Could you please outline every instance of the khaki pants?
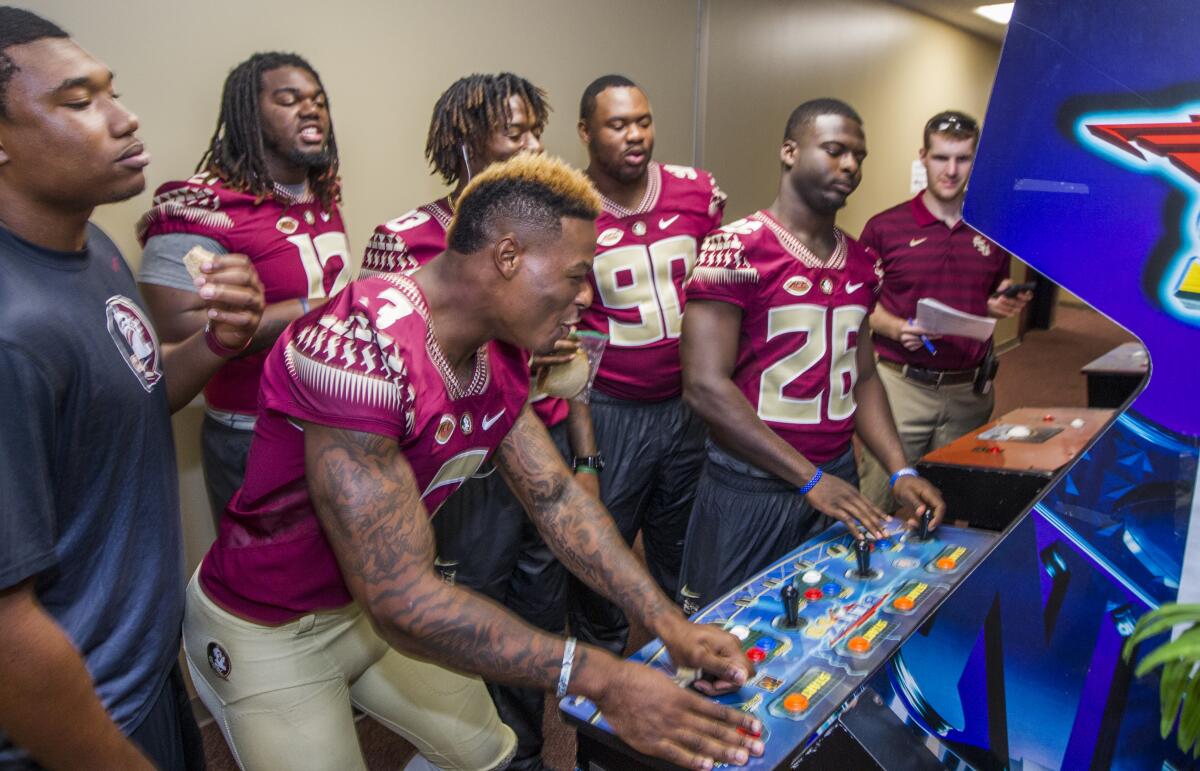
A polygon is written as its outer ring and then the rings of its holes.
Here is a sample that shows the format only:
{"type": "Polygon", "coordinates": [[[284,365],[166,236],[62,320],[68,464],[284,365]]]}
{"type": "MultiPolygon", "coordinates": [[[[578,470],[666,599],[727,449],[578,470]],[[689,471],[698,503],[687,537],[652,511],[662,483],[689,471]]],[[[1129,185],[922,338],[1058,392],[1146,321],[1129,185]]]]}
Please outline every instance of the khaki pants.
{"type": "Polygon", "coordinates": [[[500,720],[482,681],[397,652],[375,633],[367,617],[357,605],[312,613],[280,626],[260,625],[229,613],[207,598],[194,575],[188,587],[183,637],[186,660],[200,698],[213,715],[241,769],[327,770],[365,769],[353,721],[351,703],[416,746],[427,759],[442,769],[493,769],[505,766],[515,750],[515,734],[500,720]]]}
{"type": "MultiPolygon", "coordinates": [[[[877,371],[888,397],[907,463],[911,465],[929,452],[951,442],[987,422],[994,406],[994,391],[984,395],[976,394],[972,383],[936,387],[920,384],[905,378],[899,371],[877,364],[877,371]]],[[[897,506],[890,492],[888,472],[869,450],[865,448],[859,469],[860,489],[863,495],[886,511],[894,511],[897,506]]]]}

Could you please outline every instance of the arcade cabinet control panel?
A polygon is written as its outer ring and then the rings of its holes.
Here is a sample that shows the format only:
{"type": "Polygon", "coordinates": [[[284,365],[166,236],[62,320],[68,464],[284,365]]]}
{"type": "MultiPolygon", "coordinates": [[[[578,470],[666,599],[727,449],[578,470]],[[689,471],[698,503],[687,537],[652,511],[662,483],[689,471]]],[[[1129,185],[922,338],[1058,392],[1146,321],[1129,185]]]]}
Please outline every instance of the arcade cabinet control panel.
{"type": "MultiPolygon", "coordinates": [[[[763,724],[764,756],[751,759],[748,769],[790,769],[860,687],[886,661],[988,551],[996,534],[944,525],[929,533],[926,524],[910,532],[898,521],[889,525],[884,539],[856,541],[841,523],[811,540],[693,617],[693,622],[713,624],[735,635],[758,673],[741,689],[716,698],[718,702],[753,713],[763,724]]],[[[591,771],[624,771],[628,769],[672,769],[676,766],[640,755],[615,737],[601,712],[588,699],[568,696],[559,704],[568,721],[579,730],[579,768],[591,771]]],[[[694,670],[676,670],[662,642],[653,640],[630,658],[661,670],[687,688],[698,676],[694,670]]]]}

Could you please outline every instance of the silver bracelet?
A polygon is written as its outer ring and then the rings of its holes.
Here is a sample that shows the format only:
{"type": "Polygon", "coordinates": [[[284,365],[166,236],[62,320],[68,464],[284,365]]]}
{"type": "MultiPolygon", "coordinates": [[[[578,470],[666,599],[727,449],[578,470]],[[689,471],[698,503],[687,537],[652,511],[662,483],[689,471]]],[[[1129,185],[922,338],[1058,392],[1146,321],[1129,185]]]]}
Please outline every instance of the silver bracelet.
{"type": "Polygon", "coordinates": [[[298,298],[298,300],[302,309],[302,315],[308,313],[310,309],[310,305],[308,299],[303,297],[298,298]]]}
{"type": "Polygon", "coordinates": [[[572,637],[568,637],[565,641],[564,651],[560,671],[556,692],[556,698],[562,698],[567,695],[569,682],[573,664],[576,645],[576,638],[572,637]]]}

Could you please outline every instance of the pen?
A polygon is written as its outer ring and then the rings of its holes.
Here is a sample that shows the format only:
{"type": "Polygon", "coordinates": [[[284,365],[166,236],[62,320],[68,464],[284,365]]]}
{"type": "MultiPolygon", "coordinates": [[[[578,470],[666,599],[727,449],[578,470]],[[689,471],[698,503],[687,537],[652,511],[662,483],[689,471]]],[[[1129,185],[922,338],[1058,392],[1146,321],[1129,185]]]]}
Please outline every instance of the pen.
{"type": "MultiPolygon", "coordinates": [[[[923,334],[920,337],[922,343],[925,349],[933,356],[937,356],[937,351],[927,336],[923,334]]],[[[915,326],[915,320],[910,319],[908,324],[915,326]]]]}

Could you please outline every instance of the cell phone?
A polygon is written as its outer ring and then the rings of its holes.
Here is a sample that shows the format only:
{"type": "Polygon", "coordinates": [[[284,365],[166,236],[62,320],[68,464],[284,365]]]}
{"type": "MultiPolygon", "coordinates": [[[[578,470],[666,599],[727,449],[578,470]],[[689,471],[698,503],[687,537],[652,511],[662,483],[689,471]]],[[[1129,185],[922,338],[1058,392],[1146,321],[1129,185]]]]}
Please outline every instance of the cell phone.
{"type": "Polygon", "coordinates": [[[1002,295],[1007,298],[1012,299],[1016,298],[1020,293],[1035,290],[1037,285],[1036,282],[1026,282],[1011,285],[1001,292],[994,293],[993,296],[998,296],[1002,295]]]}

